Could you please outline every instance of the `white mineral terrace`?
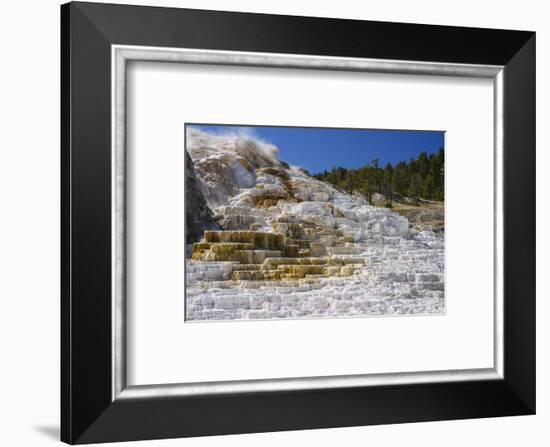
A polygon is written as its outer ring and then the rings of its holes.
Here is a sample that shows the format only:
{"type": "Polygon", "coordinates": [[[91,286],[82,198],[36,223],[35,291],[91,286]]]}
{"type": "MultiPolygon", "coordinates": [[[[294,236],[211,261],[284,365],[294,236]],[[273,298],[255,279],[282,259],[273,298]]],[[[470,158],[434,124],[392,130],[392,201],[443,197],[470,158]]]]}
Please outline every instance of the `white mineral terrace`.
{"type": "Polygon", "coordinates": [[[277,159],[277,148],[254,140],[215,136],[189,129],[187,137],[189,154],[193,160],[202,191],[210,207],[219,218],[223,231],[205,231],[203,240],[193,245],[191,258],[186,260],[186,320],[260,319],[409,314],[441,314],[445,311],[444,288],[444,238],[430,231],[418,232],[410,228],[407,219],[387,209],[370,206],[361,198],[342,193],[326,183],[317,180],[296,167],[288,167],[277,159]]]}

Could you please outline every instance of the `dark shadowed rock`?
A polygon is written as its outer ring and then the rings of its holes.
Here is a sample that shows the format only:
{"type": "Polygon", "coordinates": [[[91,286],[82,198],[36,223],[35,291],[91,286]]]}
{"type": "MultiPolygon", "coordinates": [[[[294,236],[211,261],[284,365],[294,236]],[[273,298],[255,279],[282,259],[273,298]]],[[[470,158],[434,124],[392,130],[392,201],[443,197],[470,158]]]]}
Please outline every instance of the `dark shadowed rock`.
{"type": "Polygon", "coordinates": [[[200,240],[206,230],[219,230],[220,226],[206,202],[200,188],[199,181],[195,173],[193,161],[186,150],[185,152],[186,174],[186,244],[191,244],[200,240]]]}

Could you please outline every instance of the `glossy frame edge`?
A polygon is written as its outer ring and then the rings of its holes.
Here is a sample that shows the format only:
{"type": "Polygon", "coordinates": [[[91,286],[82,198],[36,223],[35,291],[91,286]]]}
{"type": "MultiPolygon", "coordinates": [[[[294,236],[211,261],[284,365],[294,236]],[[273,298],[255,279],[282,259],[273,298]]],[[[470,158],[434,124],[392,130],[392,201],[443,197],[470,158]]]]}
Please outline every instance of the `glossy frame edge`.
{"type": "Polygon", "coordinates": [[[503,263],[503,214],[504,76],[503,66],[424,62],[284,54],[119,45],[111,45],[111,103],[112,110],[111,131],[112,145],[111,149],[112,165],[111,186],[112,212],[111,232],[113,236],[112,253],[112,380],[111,395],[112,401],[149,399],[268,392],[318,390],[326,389],[475,381],[504,380],[504,314],[503,263]],[[385,73],[490,78],[494,81],[494,284],[494,360],[493,368],[310,377],[168,384],[127,386],[126,347],[126,269],[126,212],[125,208],[126,186],[126,65],[128,61],[176,62],[183,63],[357,71],[385,73]]]}

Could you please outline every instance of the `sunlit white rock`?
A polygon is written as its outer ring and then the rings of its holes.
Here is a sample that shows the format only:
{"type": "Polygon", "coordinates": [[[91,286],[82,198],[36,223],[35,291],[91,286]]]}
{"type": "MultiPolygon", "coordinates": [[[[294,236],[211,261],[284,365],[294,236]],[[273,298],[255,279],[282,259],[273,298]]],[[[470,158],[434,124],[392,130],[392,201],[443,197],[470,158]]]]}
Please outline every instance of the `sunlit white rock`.
{"type": "MultiPolygon", "coordinates": [[[[190,128],[187,135],[187,149],[194,163],[200,186],[209,205],[225,227],[231,229],[252,229],[286,234],[296,224],[312,222],[320,229],[327,228],[327,233],[317,238],[315,244],[323,245],[325,254],[347,265],[353,274],[347,277],[334,276],[274,281],[230,281],[234,263],[196,262],[188,260],[186,264],[187,292],[187,318],[193,320],[320,317],[403,314],[441,314],[445,312],[444,285],[444,238],[430,231],[410,230],[407,219],[387,209],[370,206],[363,198],[346,194],[310,176],[298,167],[284,165],[278,158],[278,151],[275,146],[248,138],[214,136],[190,128]],[[264,201],[259,209],[258,200],[272,197],[273,201],[264,201]]],[[[303,238],[311,237],[307,230],[303,238]]]]}

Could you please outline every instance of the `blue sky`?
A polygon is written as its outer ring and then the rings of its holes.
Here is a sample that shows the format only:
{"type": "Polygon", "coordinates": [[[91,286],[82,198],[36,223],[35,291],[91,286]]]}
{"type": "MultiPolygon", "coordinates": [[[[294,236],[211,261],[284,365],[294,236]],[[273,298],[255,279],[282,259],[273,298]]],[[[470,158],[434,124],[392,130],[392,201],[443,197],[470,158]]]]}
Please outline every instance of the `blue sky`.
{"type": "Polygon", "coordinates": [[[416,158],[420,152],[434,153],[444,146],[444,131],[419,131],[317,128],[290,127],[248,126],[202,125],[192,125],[190,126],[213,134],[224,135],[239,135],[251,137],[276,145],[279,149],[279,158],[287,163],[305,168],[312,173],[320,172],[325,169],[329,170],[334,166],[341,166],[347,168],[353,168],[363,166],[377,158],[381,161],[379,165],[383,166],[388,162],[394,164],[400,161],[407,161],[412,158],[416,158]]]}

